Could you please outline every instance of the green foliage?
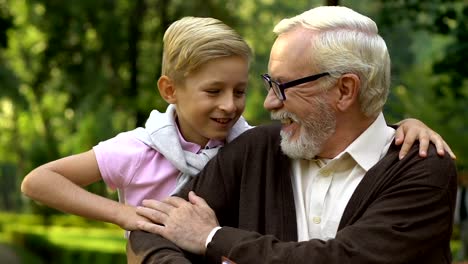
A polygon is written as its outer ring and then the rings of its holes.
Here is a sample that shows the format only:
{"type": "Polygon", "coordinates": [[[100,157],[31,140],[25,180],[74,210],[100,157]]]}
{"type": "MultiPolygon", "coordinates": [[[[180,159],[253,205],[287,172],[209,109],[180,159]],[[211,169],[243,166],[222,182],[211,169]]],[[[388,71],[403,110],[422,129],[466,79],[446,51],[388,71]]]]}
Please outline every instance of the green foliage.
{"type": "Polygon", "coordinates": [[[383,35],[386,40],[391,40],[389,45],[396,75],[393,92],[389,101],[387,108],[392,121],[406,117],[415,117],[423,121],[443,136],[457,156],[457,165],[460,170],[467,170],[468,164],[467,141],[462,139],[468,138],[467,122],[465,118],[468,114],[468,68],[466,64],[468,57],[467,37],[468,33],[468,6],[465,1],[435,1],[429,2],[409,1],[388,1],[382,4],[382,11],[380,18],[384,31],[383,35]],[[391,35],[396,32],[388,29],[398,29],[399,34],[391,35]],[[395,47],[391,47],[393,43],[397,43],[395,47]]]}
{"type": "MultiPolygon", "coordinates": [[[[88,150],[100,141],[143,124],[151,109],[164,110],[167,104],[156,92],[156,82],[161,70],[162,35],[171,22],[183,16],[212,16],[222,20],[239,31],[253,48],[255,57],[251,64],[250,81],[245,117],[254,125],[269,122],[269,115],[263,108],[264,91],[259,75],[267,71],[269,52],[275,37],[271,28],[282,19],[326,2],[319,0],[280,1],[276,0],[204,0],[184,1],[180,0],[90,1],[74,1],[72,5],[66,1],[32,0],[0,0],[0,150],[0,210],[37,212],[46,216],[41,224],[58,223],[55,216],[58,212],[25,200],[19,193],[20,180],[33,168],[54,159],[88,150]]],[[[457,164],[461,170],[468,168],[468,127],[465,118],[468,114],[467,52],[468,6],[465,0],[435,1],[393,0],[376,1],[342,0],[341,4],[353,8],[372,17],[379,26],[380,32],[386,41],[392,58],[393,81],[391,94],[385,112],[388,121],[393,122],[406,117],[419,118],[442,135],[458,155],[457,164]]],[[[115,193],[110,193],[101,182],[88,188],[104,196],[115,198],[115,193]]]]}

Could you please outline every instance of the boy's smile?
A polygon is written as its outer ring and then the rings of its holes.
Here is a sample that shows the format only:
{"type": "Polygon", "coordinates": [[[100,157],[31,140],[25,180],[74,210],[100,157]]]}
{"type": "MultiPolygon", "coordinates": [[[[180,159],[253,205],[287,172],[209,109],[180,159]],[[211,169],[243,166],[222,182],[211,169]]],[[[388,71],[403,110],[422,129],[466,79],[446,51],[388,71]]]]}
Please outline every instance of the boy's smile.
{"type": "Polygon", "coordinates": [[[230,56],[209,61],[201,66],[198,70],[188,75],[182,85],[176,86],[174,93],[180,131],[186,140],[198,144],[203,147],[210,139],[225,140],[231,129],[237,121],[245,108],[245,95],[247,87],[248,75],[248,60],[238,56],[230,56]]]}
{"type": "Polygon", "coordinates": [[[213,118],[211,119],[218,123],[222,125],[226,125],[230,123],[229,122],[233,120],[232,118],[213,118]]]}

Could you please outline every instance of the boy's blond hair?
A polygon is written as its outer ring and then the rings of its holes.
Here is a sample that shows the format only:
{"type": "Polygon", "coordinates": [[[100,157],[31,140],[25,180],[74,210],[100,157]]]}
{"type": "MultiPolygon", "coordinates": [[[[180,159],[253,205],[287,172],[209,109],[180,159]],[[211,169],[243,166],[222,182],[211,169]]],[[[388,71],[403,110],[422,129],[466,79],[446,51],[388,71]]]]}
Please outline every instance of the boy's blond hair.
{"type": "Polygon", "coordinates": [[[218,19],[197,17],[185,17],[172,23],[165,33],[163,38],[164,46],[162,64],[162,74],[171,78],[176,82],[183,81],[187,75],[195,71],[204,64],[209,61],[214,59],[231,56],[240,56],[246,58],[249,62],[252,55],[252,51],[246,42],[238,33],[218,19]]]}

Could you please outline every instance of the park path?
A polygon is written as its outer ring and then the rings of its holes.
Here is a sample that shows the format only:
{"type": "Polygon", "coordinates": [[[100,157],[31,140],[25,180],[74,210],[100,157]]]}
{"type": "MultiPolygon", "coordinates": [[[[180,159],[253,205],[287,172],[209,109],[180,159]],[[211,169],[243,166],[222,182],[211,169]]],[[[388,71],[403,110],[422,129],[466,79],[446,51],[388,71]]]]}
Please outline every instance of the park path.
{"type": "Polygon", "coordinates": [[[2,263],[15,264],[19,264],[21,263],[21,259],[11,247],[5,244],[0,243],[0,262],[2,263]]]}

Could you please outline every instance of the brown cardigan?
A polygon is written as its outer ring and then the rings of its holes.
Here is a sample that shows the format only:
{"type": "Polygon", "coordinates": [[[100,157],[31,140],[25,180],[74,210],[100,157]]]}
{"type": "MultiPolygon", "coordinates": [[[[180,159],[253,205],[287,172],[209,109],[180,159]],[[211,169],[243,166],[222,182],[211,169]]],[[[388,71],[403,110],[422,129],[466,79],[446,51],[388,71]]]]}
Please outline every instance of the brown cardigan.
{"type": "Polygon", "coordinates": [[[281,151],[279,145],[279,125],[269,125],[251,129],[222,149],[216,157],[210,161],[200,175],[179,194],[185,198],[191,189],[204,198],[215,211],[222,229],[218,230],[212,241],[208,246],[205,257],[195,256],[188,254],[160,236],[139,231],[131,233],[127,250],[129,263],[221,263],[221,257],[225,256],[237,263],[325,263],[329,264],[356,263],[452,263],[449,244],[451,235],[456,191],[456,172],[454,164],[448,155],[441,157],[437,156],[435,148],[431,146],[425,159],[418,157],[418,145],[414,146],[403,160],[398,159],[399,147],[392,145],[386,156],[367,173],[355,191],[344,212],[335,239],[325,241],[314,239],[304,242],[297,242],[296,215],[290,175],[290,160],[281,151]]]}

